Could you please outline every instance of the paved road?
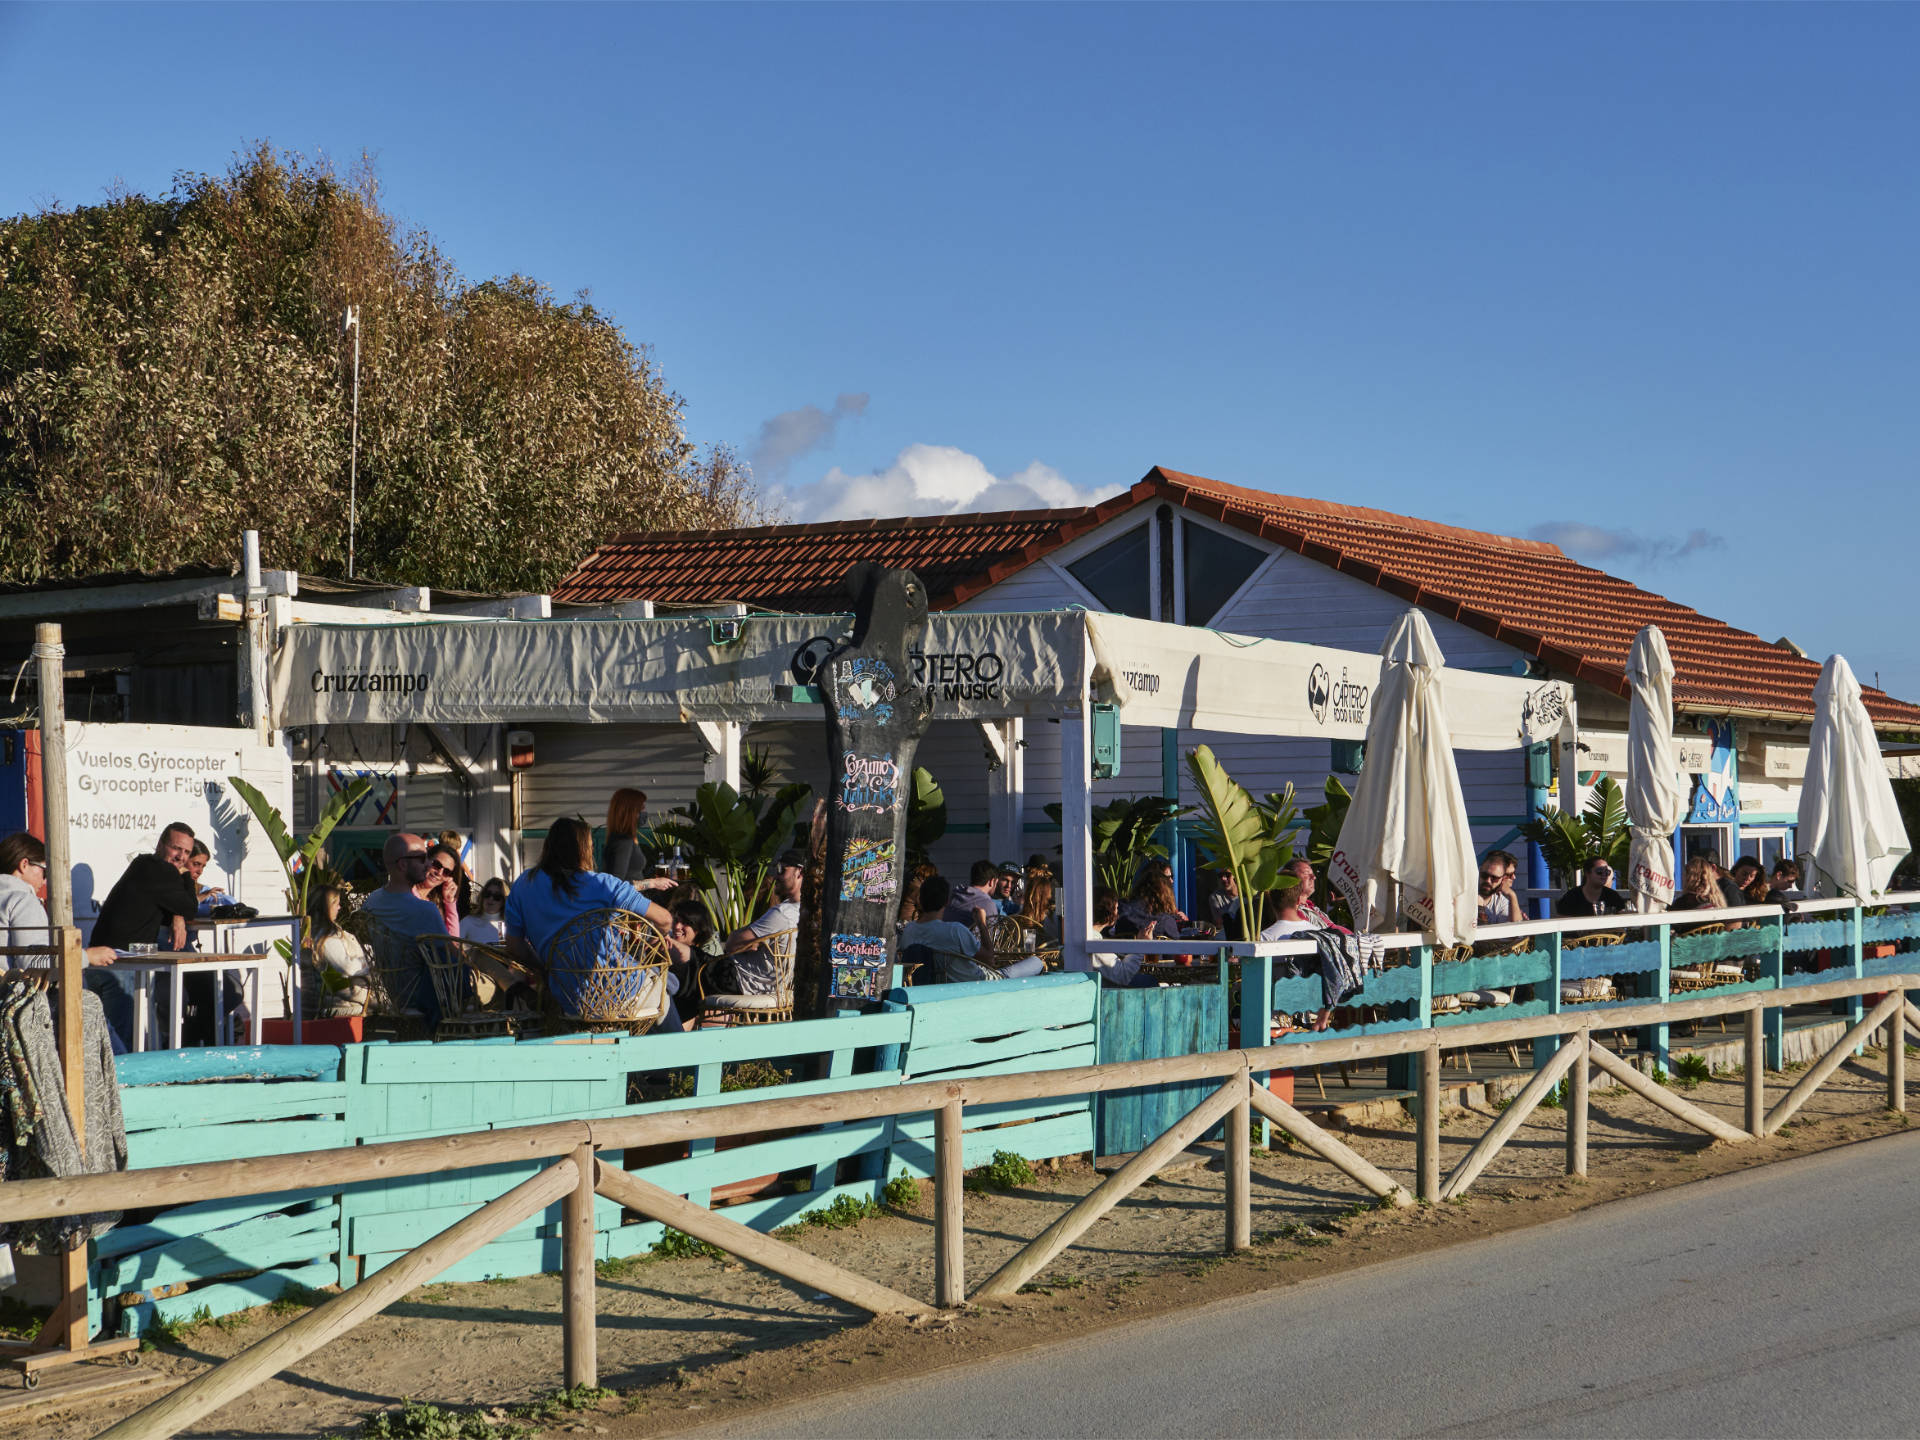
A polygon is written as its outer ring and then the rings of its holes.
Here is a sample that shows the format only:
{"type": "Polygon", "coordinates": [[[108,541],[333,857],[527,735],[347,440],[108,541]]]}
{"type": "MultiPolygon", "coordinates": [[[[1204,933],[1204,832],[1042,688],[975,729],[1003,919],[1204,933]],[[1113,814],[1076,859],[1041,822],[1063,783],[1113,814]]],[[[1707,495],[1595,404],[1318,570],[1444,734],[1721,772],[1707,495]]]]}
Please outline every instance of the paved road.
{"type": "Polygon", "coordinates": [[[1571,1219],[982,1363],[770,1412],[696,1433],[732,1437],[1305,1436],[1913,1436],[1920,1424],[1920,1132],[1879,1140],[1607,1206],[1571,1219]]]}

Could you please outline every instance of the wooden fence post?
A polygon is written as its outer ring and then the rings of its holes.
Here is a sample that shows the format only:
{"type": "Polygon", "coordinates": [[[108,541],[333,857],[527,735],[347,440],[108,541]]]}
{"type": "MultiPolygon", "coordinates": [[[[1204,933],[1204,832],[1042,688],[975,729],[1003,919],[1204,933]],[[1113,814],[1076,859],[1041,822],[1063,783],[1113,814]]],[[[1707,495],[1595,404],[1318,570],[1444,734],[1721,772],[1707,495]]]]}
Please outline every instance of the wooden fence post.
{"type": "Polygon", "coordinates": [[[1755,1138],[1760,1138],[1764,1132],[1765,1116],[1766,1037],[1766,1006],[1757,1004],[1746,1013],[1745,1032],[1745,1128],[1755,1138]]]}
{"type": "Polygon", "coordinates": [[[1569,1175],[1585,1177],[1588,1170],[1588,1136],[1590,1049],[1593,1042],[1591,1029],[1583,1029],[1576,1037],[1581,1046],[1581,1055],[1570,1068],[1565,1106],[1567,1117],[1566,1148],[1566,1170],[1569,1175]]]}
{"type": "Polygon", "coordinates": [[[1436,1204],[1440,1198],[1441,1171],[1440,1162],[1440,1069],[1441,1053],[1437,1041],[1420,1052],[1418,1097],[1419,1109],[1416,1140],[1417,1158],[1417,1199],[1436,1204]]]}
{"type": "Polygon", "coordinates": [[[1900,991],[1900,1004],[1891,1012],[1887,1027],[1887,1106],[1892,1111],[1904,1113],[1906,1108],[1905,1023],[1905,991],[1900,991]]]}
{"type": "Polygon", "coordinates": [[[562,1223],[563,1245],[563,1366],[565,1383],[568,1388],[597,1385],[597,1315],[595,1281],[595,1217],[597,1166],[593,1144],[585,1142],[574,1150],[574,1162],[579,1172],[578,1184],[564,1197],[562,1223]]]}
{"type": "Polygon", "coordinates": [[[1226,1220],[1225,1249],[1229,1254],[1251,1247],[1251,1104],[1249,1095],[1243,1094],[1236,1105],[1227,1113],[1225,1131],[1225,1188],[1226,1220]]]}
{"type": "Polygon", "coordinates": [[[963,1103],[954,1100],[936,1111],[935,1200],[936,1304],[945,1309],[965,1304],[964,1240],[963,1103]]]}

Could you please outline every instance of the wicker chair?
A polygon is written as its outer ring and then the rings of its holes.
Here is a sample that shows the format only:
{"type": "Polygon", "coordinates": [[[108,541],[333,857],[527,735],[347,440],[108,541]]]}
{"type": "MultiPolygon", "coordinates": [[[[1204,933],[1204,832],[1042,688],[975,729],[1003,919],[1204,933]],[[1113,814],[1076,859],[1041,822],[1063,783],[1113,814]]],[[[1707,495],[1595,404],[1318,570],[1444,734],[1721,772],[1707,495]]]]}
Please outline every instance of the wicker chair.
{"type": "Polygon", "coordinates": [[[428,970],[438,1003],[440,1018],[434,1033],[434,1040],[465,1039],[518,1034],[521,1024],[531,1018],[526,1012],[488,1008],[479,1001],[474,982],[474,963],[479,960],[491,961],[503,966],[512,966],[508,956],[495,948],[449,936],[421,936],[417,943],[428,970]]]}
{"type": "Polygon", "coordinates": [[[671,955],[662,932],[636,913],[615,909],[597,909],[575,916],[551,939],[545,955],[547,992],[551,1003],[566,1028],[596,1032],[623,1032],[636,1036],[646,1034],[664,1017],[671,1002],[666,981],[671,955]]]}
{"type": "Polygon", "coordinates": [[[987,941],[992,954],[990,959],[983,951],[981,961],[997,969],[1025,957],[1026,926],[1019,916],[1002,916],[989,921],[987,927],[987,941]]]}
{"type": "Polygon", "coordinates": [[[347,926],[361,937],[369,958],[368,995],[364,1010],[368,1038],[428,1039],[428,973],[417,942],[434,937],[405,936],[363,912],[357,912],[347,926]]]}
{"type": "Polygon", "coordinates": [[[761,944],[774,963],[774,988],[770,994],[719,994],[707,996],[702,1003],[699,1020],[702,1026],[751,1025],[789,1021],[793,1019],[795,948],[797,931],[787,930],[767,937],[761,944]]]}

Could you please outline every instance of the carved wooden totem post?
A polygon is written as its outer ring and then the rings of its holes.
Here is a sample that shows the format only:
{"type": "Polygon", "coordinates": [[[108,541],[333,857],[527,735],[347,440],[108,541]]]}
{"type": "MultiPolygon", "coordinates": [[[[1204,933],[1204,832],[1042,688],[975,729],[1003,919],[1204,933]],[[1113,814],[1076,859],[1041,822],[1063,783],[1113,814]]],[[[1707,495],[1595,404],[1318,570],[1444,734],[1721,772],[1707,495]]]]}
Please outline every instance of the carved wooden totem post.
{"type": "Polygon", "coordinates": [[[878,1002],[888,989],[895,956],[895,921],[906,871],[906,824],[915,751],[928,722],[929,704],[913,679],[908,654],[922,639],[928,614],[925,588],[912,572],[860,564],[849,573],[846,584],[854,599],[855,623],[851,639],[830,651],[815,675],[827,713],[830,776],[824,872],[822,876],[820,946],[824,984],[818,985],[818,1015],[878,1002]]]}

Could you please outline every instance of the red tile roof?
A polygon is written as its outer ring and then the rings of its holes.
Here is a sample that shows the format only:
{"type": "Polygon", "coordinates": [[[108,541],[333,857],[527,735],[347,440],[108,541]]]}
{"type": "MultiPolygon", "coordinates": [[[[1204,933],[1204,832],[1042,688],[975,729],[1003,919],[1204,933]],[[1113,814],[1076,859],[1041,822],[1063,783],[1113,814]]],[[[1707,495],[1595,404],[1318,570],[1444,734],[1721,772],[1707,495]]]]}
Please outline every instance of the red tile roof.
{"type": "MultiPolygon", "coordinates": [[[[938,609],[958,605],[1134,506],[1161,498],[1245,531],[1494,637],[1542,660],[1556,675],[1577,677],[1616,694],[1627,694],[1624,666],[1633,638],[1646,623],[1659,624],[1674,660],[1676,702],[1684,711],[1808,718],[1819,664],[1574,560],[1549,543],[1504,537],[1375,510],[1248,489],[1157,467],[1125,493],[1090,508],[622,536],[594,553],[553,592],[556,600],[576,602],[647,598],[667,605],[743,601],[760,607],[800,611],[840,605],[839,581],[853,561],[870,560],[917,570],[938,609]]],[[[1920,734],[1920,708],[1868,688],[1865,703],[1880,728],[1920,734]]]]}

